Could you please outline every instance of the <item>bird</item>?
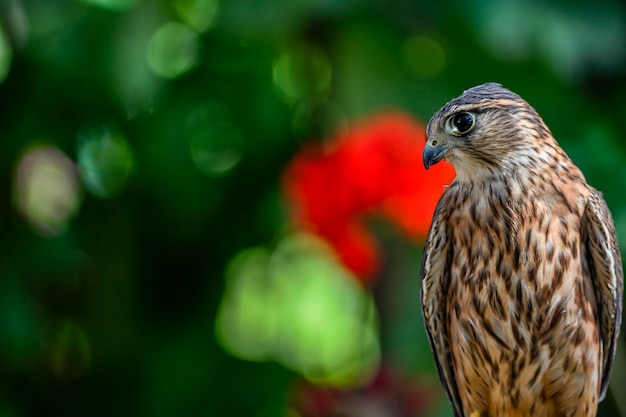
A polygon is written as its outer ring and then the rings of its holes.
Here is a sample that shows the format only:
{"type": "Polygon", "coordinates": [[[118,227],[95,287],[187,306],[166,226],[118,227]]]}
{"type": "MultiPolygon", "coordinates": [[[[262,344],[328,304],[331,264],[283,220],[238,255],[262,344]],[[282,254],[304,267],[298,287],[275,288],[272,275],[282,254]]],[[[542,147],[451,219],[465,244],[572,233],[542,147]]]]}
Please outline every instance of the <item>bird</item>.
{"type": "Polygon", "coordinates": [[[437,111],[427,125],[423,161],[426,169],[442,161],[452,164],[457,176],[444,190],[436,207],[424,247],[421,269],[420,288],[423,319],[439,376],[457,417],[592,417],[607,392],[621,323],[623,291],[623,269],[613,220],[602,194],[587,183],[582,173],[559,145],[537,111],[517,94],[496,83],[487,83],[466,90],[437,111]]]}

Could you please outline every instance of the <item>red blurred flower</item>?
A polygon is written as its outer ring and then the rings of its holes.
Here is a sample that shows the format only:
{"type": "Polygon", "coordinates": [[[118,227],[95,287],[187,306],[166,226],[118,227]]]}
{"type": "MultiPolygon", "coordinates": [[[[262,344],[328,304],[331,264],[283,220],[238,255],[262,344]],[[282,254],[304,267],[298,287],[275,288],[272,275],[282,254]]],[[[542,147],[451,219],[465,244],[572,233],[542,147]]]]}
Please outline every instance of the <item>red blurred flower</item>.
{"type": "Polygon", "coordinates": [[[450,164],[437,164],[426,174],[422,161],[422,153],[425,142],[425,128],[402,112],[391,112],[374,116],[351,128],[339,131],[331,141],[307,146],[296,155],[287,169],[284,180],[285,193],[292,207],[292,213],[295,220],[305,225],[329,241],[346,265],[364,282],[368,282],[377,270],[379,259],[376,241],[366,228],[363,219],[372,214],[382,215],[396,224],[410,237],[423,239],[428,230],[435,206],[446,184],[450,183],[454,177],[454,170],[450,164]]]}
{"type": "Polygon", "coordinates": [[[304,417],[353,417],[369,415],[401,417],[415,417],[432,414],[433,409],[442,401],[442,395],[433,382],[427,378],[418,378],[407,375],[388,365],[383,365],[370,384],[362,388],[348,389],[325,388],[300,381],[293,387],[289,402],[291,407],[300,415],[304,417]]]}

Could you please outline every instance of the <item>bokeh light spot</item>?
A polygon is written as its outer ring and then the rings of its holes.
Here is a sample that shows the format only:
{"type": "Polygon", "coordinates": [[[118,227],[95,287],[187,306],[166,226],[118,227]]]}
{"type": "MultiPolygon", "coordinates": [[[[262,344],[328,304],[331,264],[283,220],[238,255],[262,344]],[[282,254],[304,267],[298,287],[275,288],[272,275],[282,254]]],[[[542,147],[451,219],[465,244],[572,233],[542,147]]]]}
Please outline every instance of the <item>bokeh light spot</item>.
{"type": "Polygon", "coordinates": [[[347,269],[340,264],[333,251],[319,238],[302,232],[285,237],[273,252],[260,248],[245,251],[233,259],[227,271],[227,288],[219,311],[216,327],[218,338],[225,349],[235,356],[250,360],[275,360],[283,365],[300,373],[311,381],[336,386],[359,385],[367,382],[377,368],[380,356],[377,328],[377,316],[373,300],[347,269]]]}
{"type": "Polygon", "coordinates": [[[52,346],[50,358],[52,367],[57,376],[62,379],[74,379],[79,377],[87,371],[91,361],[91,351],[89,341],[84,332],[73,322],[68,320],[63,323],[58,330],[52,346]]]}
{"type": "Polygon", "coordinates": [[[12,48],[10,43],[1,27],[0,28],[0,83],[2,83],[8,75],[11,64],[12,58],[12,48]]]}
{"type": "Polygon", "coordinates": [[[138,0],[82,0],[83,2],[106,9],[120,12],[129,10],[133,8],[136,4],[138,0]]]}
{"type": "Polygon", "coordinates": [[[324,52],[319,48],[313,45],[307,44],[299,44],[286,49],[274,62],[273,71],[273,78],[275,83],[282,92],[289,98],[294,99],[298,99],[313,95],[318,95],[327,93],[330,87],[332,76],[331,66],[328,58],[324,52]]]}
{"type": "Polygon", "coordinates": [[[416,36],[405,41],[403,48],[403,53],[406,60],[413,73],[419,78],[424,79],[430,79],[439,75],[445,66],[446,60],[446,54],[444,49],[440,43],[434,38],[427,36],[416,36]]]}
{"type": "Polygon", "coordinates": [[[271,352],[279,318],[277,309],[266,309],[268,305],[280,300],[273,289],[267,285],[269,273],[268,268],[271,254],[263,248],[254,248],[240,253],[231,261],[227,274],[227,289],[225,293],[217,323],[217,330],[218,336],[223,346],[234,355],[243,359],[258,361],[271,359],[271,352]]]}
{"type": "Polygon", "coordinates": [[[200,40],[198,34],[191,28],[185,24],[174,22],[170,22],[164,24],[158,28],[150,38],[147,49],[147,60],[150,67],[157,76],[168,79],[173,79],[181,76],[190,70],[197,64],[200,53],[200,40]]]}
{"type": "Polygon", "coordinates": [[[55,147],[48,146],[30,149],[20,159],[15,177],[14,192],[14,200],[20,213],[24,216],[37,232],[44,236],[54,236],[64,231],[70,218],[77,213],[82,199],[82,195],[75,164],[68,157],[55,147]]]}
{"type": "Polygon", "coordinates": [[[219,6],[218,0],[175,0],[174,5],[175,9],[182,20],[200,33],[204,32],[213,26],[218,12],[219,6]]]}
{"type": "Polygon", "coordinates": [[[230,112],[224,107],[215,103],[206,103],[195,108],[188,117],[186,128],[190,143],[190,153],[195,166],[201,172],[210,177],[218,177],[227,174],[239,163],[242,157],[243,145],[243,134],[240,128],[236,125],[230,112]]]}
{"type": "Polygon", "coordinates": [[[113,130],[108,125],[92,125],[84,128],[78,133],[78,162],[83,183],[88,190],[100,198],[111,198],[120,194],[134,165],[134,160],[132,152],[126,140],[120,133],[113,130]]]}

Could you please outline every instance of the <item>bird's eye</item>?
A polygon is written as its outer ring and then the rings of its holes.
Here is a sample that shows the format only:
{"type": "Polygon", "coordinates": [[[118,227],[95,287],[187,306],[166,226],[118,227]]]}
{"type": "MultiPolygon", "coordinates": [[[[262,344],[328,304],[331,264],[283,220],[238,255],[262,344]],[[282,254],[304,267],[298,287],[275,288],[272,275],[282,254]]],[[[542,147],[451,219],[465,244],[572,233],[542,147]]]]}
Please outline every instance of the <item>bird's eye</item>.
{"type": "Polygon", "coordinates": [[[451,133],[458,136],[463,135],[469,132],[473,128],[475,124],[475,120],[473,115],[469,113],[465,112],[461,112],[452,116],[449,120],[451,133]]]}

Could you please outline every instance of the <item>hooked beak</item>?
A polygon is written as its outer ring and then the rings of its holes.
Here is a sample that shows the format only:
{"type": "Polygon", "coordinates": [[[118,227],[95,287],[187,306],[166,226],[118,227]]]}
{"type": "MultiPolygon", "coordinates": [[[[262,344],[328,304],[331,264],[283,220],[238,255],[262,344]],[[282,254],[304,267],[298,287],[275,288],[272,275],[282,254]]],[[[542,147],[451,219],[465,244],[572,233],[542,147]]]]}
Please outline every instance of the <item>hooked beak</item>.
{"type": "Polygon", "coordinates": [[[427,143],[423,152],[423,159],[424,167],[428,170],[432,166],[441,161],[444,157],[449,148],[446,144],[439,144],[433,147],[433,142],[437,142],[431,139],[427,143]]]}

